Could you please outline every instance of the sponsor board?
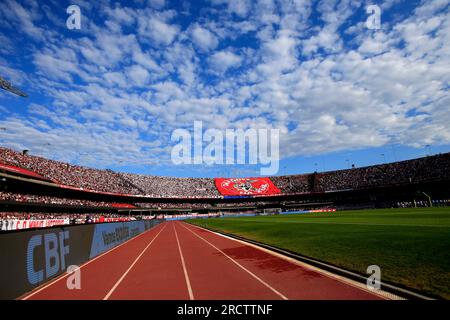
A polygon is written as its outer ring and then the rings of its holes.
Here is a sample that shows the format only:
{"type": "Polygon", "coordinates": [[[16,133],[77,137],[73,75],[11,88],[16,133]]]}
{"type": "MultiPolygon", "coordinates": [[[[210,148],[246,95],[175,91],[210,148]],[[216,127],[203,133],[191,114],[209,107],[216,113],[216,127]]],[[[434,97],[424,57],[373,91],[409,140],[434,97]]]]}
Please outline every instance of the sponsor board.
{"type": "Polygon", "coordinates": [[[102,224],[96,225],[92,239],[92,243],[90,251],[90,258],[93,258],[98,255],[130,239],[146,230],[145,225],[143,221],[134,221],[132,222],[124,223],[120,223],[102,224]]]}
{"type": "Polygon", "coordinates": [[[6,220],[0,220],[0,230],[5,231],[18,230],[36,228],[43,228],[61,225],[66,225],[70,224],[70,219],[53,219],[31,220],[23,220],[10,219],[6,220]]]}
{"type": "Polygon", "coordinates": [[[334,212],[336,212],[336,209],[334,208],[330,208],[332,209],[322,209],[308,210],[290,211],[286,212],[282,212],[280,213],[281,215],[298,214],[317,213],[334,212]]]}
{"type": "Polygon", "coordinates": [[[138,221],[103,224],[92,224],[72,226],[67,226],[25,231],[5,233],[0,233],[0,299],[14,299],[67,271],[68,267],[72,265],[81,265],[86,262],[92,257],[102,253],[160,223],[162,220],[142,220],[138,221]]]}
{"type": "Polygon", "coordinates": [[[81,226],[64,227],[0,234],[0,250],[1,254],[0,273],[0,299],[14,299],[51,279],[64,272],[69,265],[79,265],[88,260],[94,225],[85,225],[81,226]]]}

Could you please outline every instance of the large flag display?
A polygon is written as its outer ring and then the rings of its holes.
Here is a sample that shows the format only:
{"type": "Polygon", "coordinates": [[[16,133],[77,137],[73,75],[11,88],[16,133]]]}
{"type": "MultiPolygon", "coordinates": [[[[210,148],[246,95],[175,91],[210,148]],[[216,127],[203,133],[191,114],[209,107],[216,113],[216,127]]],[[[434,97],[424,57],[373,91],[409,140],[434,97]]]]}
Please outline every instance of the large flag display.
{"type": "Polygon", "coordinates": [[[223,196],[265,195],[271,195],[280,194],[280,190],[274,185],[270,178],[216,178],[215,183],[218,190],[223,196]]]}

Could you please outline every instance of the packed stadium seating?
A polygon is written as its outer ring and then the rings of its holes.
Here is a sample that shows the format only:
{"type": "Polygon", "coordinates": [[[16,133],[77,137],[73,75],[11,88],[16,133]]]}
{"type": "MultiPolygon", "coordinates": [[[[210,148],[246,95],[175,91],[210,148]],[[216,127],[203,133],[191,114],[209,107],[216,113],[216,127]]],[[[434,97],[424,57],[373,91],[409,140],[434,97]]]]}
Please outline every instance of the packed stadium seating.
{"type": "Polygon", "coordinates": [[[289,176],[280,176],[272,177],[271,179],[276,186],[281,190],[283,194],[303,193],[307,193],[313,191],[309,182],[310,178],[310,175],[291,175],[289,176]]]}
{"type": "Polygon", "coordinates": [[[83,167],[46,159],[41,157],[27,155],[4,148],[0,148],[0,162],[9,165],[21,167],[35,172],[48,179],[61,184],[91,190],[105,192],[110,192],[122,194],[141,194],[140,190],[132,185],[119,174],[108,170],[100,170],[83,167]]]}
{"type": "MultiPolygon", "coordinates": [[[[7,231],[11,231],[23,229],[50,227],[60,225],[95,223],[120,222],[135,220],[137,218],[124,215],[105,213],[98,214],[96,213],[85,213],[81,214],[69,213],[46,213],[42,212],[38,213],[34,212],[33,213],[27,212],[0,212],[0,232],[7,231]]],[[[154,215],[150,217],[145,217],[147,219],[153,219],[154,215]]]]}
{"type": "Polygon", "coordinates": [[[443,180],[450,180],[450,153],[446,154],[393,163],[354,169],[329,172],[319,174],[318,185],[318,190],[323,191],[335,191],[351,189],[362,189],[395,185],[404,185],[421,182],[443,180]]]}
{"type": "Polygon", "coordinates": [[[26,203],[48,204],[53,205],[65,205],[87,207],[114,207],[118,205],[110,202],[100,201],[95,201],[80,199],[73,199],[50,196],[28,194],[16,193],[0,191],[0,201],[8,201],[26,203]]]}
{"type": "MultiPolygon", "coordinates": [[[[221,196],[212,178],[178,178],[151,176],[123,173],[117,173],[110,170],[102,170],[83,167],[20,153],[7,148],[0,148],[0,164],[18,167],[34,172],[47,179],[60,184],[86,190],[119,194],[144,196],[152,198],[180,198],[184,199],[195,198],[220,198],[221,196]]],[[[405,185],[422,182],[441,180],[450,180],[450,153],[416,159],[373,166],[320,173],[285,176],[271,177],[272,182],[280,191],[282,195],[334,191],[366,189],[384,186],[405,185]]]]}
{"type": "Polygon", "coordinates": [[[237,202],[217,203],[213,204],[209,203],[191,203],[187,202],[183,203],[170,203],[166,202],[150,203],[135,203],[136,208],[166,209],[198,209],[196,210],[205,209],[212,209],[235,208],[258,207],[277,204],[279,202],[271,201],[247,201],[243,202],[237,202]]]}
{"type": "Polygon", "coordinates": [[[151,197],[174,198],[212,198],[220,196],[214,183],[214,179],[208,178],[173,178],[153,176],[149,176],[124,173],[120,175],[132,184],[144,191],[142,193],[151,197]]]}
{"type": "Polygon", "coordinates": [[[211,209],[212,207],[213,206],[207,203],[175,203],[159,202],[157,203],[135,203],[136,207],[140,208],[155,209],[198,209],[196,210],[205,209],[211,209]]]}
{"type": "Polygon", "coordinates": [[[123,215],[104,213],[99,214],[97,213],[79,213],[81,214],[73,213],[62,213],[64,212],[59,213],[33,212],[34,213],[26,212],[0,212],[0,220],[6,220],[10,219],[17,220],[34,220],[57,219],[83,219],[83,220],[88,218],[95,219],[103,217],[108,218],[122,218],[123,215]]]}

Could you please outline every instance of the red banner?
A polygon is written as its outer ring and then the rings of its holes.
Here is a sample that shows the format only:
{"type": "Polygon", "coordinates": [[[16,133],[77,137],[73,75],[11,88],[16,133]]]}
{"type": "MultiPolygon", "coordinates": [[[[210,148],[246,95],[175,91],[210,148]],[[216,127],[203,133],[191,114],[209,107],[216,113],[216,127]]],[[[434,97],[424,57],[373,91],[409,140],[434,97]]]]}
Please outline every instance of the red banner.
{"type": "Polygon", "coordinates": [[[275,195],[281,193],[279,189],[274,185],[270,178],[216,178],[215,183],[218,190],[223,196],[232,196],[255,195],[275,195]]]}

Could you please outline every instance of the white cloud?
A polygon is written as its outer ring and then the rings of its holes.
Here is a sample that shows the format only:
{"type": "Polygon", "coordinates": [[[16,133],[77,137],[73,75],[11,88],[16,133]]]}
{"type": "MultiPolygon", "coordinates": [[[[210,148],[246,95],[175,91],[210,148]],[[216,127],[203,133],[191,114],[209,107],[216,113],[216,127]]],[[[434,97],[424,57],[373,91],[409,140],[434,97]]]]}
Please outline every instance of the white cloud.
{"type": "Polygon", "coordinates": [[[342,41],[339,36],[334,29],[326,27],[321,30],[318,34],[310,38],[303,41],[303,52],[306,56],[316,52],[320,49],[324,50],[328,53],[336,52],[342,49],[342,41]]]}
{"type": "Polygon", "coordinates": [[[116,85],[122,87],[126,87],[127,83],[126,78],[125,78],[123,73],[119,72],[107,72],[109,73],[105,73],[103,76],[107,83],[114,85],[116,85]]]}
{"type": "Polygon", "coordinates": [[[246,17],[250,9],[251,3],[249,0],[242,0],[238,1],[229,1],[228,3],[228,7],[229,11],[241,17],[246,17]]]}
{"type": "Polygon", "coordinates": [[[173,42],[179,31],[179,27],[176,25],[172,25],[164,21],[156,16],[150,17],[139,17],[140,24],[139,33],[143,38],[148,38],[152,42],[151,44],[155,46],[163,45],[166,46],[170,45],[173,42]]]}
{"type": "Polygon", "coordinates": [[[278,36],[267,41],[262,47],[262,58],[263,62],[257,68],[257,70],[268,76],[274,75],[287,70],[291,70],[296,67],[297,63],[296,50],[297,40],[288,34],[290,32],[280,31],[278,36]]]}
{"type": "Polygon", "coordinates": [[[211,32],[209,30],[202,27],[198,25],[195,25],[191,32],[192,34],[192,39],[195,44],[202,50],[204,51],[208,51],[214,49],[218,46],[218,41],[216,36],[211,32]]]}
{"type": "Polygon", "coordinates": [[[242,61],[241,57],[234,53],[228,50],[225,50],[214,53],[210,58],[209,61],[210,61],[210,65],[215,71],[222,72],[222,73],[227,71],[228,69],[233,68],[239,67],[242,61]]]}
{"type": "Polygon", "coordinates": [[[28,10],[20,4],[13,0],[8,0],[0,6],[0,10],[1,14],[5,16],[5,18],[17,25],[19,28],[17,29],[22,31],[32,38],[36,40],[45,40],[45,33],[43,29],[35,25],[35,21],[38,17],[36,14],[35,9],[28,10]]]}

